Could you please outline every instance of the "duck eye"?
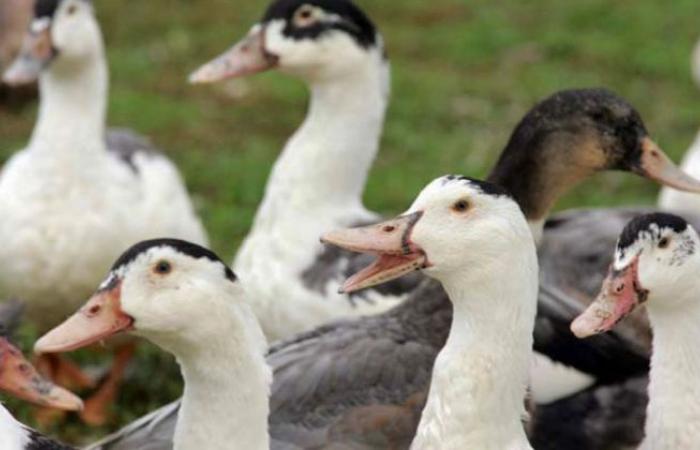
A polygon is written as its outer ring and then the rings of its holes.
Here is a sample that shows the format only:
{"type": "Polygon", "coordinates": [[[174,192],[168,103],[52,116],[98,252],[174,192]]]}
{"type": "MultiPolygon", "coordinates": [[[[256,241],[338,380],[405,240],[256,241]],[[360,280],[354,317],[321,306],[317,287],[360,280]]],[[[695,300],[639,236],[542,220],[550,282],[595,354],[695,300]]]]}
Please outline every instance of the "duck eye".
{"type": "Polygon", "coordinates": [[[166,275],[170,273],[172,269],[171,265],[168,261],[164,260],[160,260],[154,267],[154,272],[159,275],[166,275]]]}
{"type": "Polygon", "coordinates": [[[68,15],[72,15],[77,12],[78,7],[74,4],[73,4],[68,7],[67,12],[68,15]]]}
{"type": "Polygon", "coordinates": [[[294,19],[294,24],[298,27],[306,27],[311,25],[316,22],[317,18],[317,9],[311,5],[306,4],[300,7],[295,14],[294,19]]]}
{"type": "Polygon", "coordinates": [[[666,237],[664,237],[659,241],[658,246],[659,248],[664,249],[668,247],[670,243],[670,239],[666,237]]]}
{"type": "Polygon", "coordinates": [[[462,199],[454,203],[452,207],[452,210],[458,213],[462,213],[466,212],[469,208],[469,202],[466,200],[462,199]]]}

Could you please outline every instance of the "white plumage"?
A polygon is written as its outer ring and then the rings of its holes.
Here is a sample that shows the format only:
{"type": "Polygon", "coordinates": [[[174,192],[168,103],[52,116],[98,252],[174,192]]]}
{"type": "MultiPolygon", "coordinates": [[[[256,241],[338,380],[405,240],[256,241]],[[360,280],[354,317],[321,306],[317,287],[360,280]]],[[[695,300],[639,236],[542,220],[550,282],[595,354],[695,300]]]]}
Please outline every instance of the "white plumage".
{"type": "Polygon", "coordinates": [[[69,15],[66,10],[71,2],[62,2],[51,24],[52,39],[60,52],[40,77],[41,101],[38,120],[28,146],[13,156],[0,173],[0,240],[0,291],[3,296],[18,296],[27,302],[29,318],[44,329],[54,324],[79,305],[93,290],[114,259],[130,244],[147,238],[169,236],[206,244],[205,232],[195,214],[178,171],[168,159],[146,148],[133,149],[127,154],[107,149],[104,136],[108,78],[101,35],[90,5],[85,2],[72,2],[81,9],[69,15]]]}

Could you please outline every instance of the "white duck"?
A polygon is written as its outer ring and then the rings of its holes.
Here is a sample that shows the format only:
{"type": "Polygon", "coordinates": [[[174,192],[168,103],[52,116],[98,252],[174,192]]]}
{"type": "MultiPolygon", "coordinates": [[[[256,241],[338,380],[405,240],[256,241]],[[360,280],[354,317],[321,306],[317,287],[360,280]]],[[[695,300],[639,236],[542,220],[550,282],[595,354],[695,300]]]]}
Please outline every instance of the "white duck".
{"type": "MultiPolygon", "coordinates": [[[[700,212],[700,195],[686,192],[682,192],[669,187],[663,187],[660,193],[658,204],[663,209],[673,211],[684,211],[696,213],[700,212]]],[[[682,169],[690,175],[697,178],[700,177],[700,132],[694,142],[688,151],[681,165],[682,169]]],[[[700,41],[693,52],[691,63],[692,73],[695,81],[700,87],[700,41]]]]}
{"type": "Polygon", "coordinates": [[[640,217],[630,222],[621,235],[616,249],[614,263],[598,297],[583,314],[572,323],[572,331],[581,338],[610,330],[636,307],[646,305],[654,335],[650,374],[649,397],[645,427],[645,438],[640,448],[658,450],[687,449],[696,448],[700,439],[700,354],[697,343],[700,338],[700,306],[697,275],[700,270],[700,240],[694,228],[678,216],[657,213],[640,217]]]}
{"type": "Polygon", "coordinates": [[[418,268],[442,283],[454,306],[454,317],[447,342],[435,361],[429,396],[411,448],[415,450],[510,449],[530,449],[522,423],[524,415],[523,407],[532,350],[534,321],[537,307],[538,269],[535,244],[528,223],[516,202],[499,186],[462,177],[449,176],[437,179],[425,188],[408,211],[396,219],[368,227],[327,233],[322,240],[348,249],[378,255],[378,263],[350,278],[343,288],[350,291],[389,280],[418,268]]]}
{"type": "Polygon", "coordinates": [[[211,82],[274,68],[302,79],[309,86],[311,97],[308,114],[302,125],[289,140],[273,168],[252,228],[236,257],[234,267],[250,290],[254,309],[268,338],[274,340],[287,337],[338,318],[376,313],[388,309],[403,297],[367,292],[362,294],[371,300],[356,302],[336,292],[343,278],[344,260],[327,259],[317,237],[325,230],[377,221],[378,216],[363,207],[362,196],[369,170],[377,152],[389,95],[389,64],[386,58],[382,38],[368,17],[349,0],[277,0],[272,3],[262,19],[243,40],[217,59],[199,69],[190,79],[194,82],[211,82]]]}
{"type": "Polygon", "coordinates": [[[272,374],[265,360],[267,342],[251,309],[247,296],[233,272],[212,252],[194,244],[170,239],[160,239],[140,243],[127,250],[117,261],[99,290],[81,310],[36,343],[36,352],[67,351],[90,344],[122,331],[142,336],[175,355],[180,365],[185,382],[181,413],[177,422],[174,440],[174,449],[266,450],[270,448],[267,422],[272,374]]]}
{"type": "Polygon", "coordinates": [[[5,74],[5,81],[17,83],[39,78],[41,99],[38,119],[28,146],[10,159],[0,172],[0,234],[4,243],[0,248],[0,294],[21,297],[27,303],[27,317],[42,330],[48,329],[78,307],[121,251],[134,242],[160,236],[180,237],[203,244],[207,241],[202,225],[195,215],[185,187],[176,168],[168,159],[123,133],[110,136],[108,147],[105,142],[105,120],[108,84],[108,75],[101,33],[90,2],[83,0],[39,0],[21,54],[5,74]]]}

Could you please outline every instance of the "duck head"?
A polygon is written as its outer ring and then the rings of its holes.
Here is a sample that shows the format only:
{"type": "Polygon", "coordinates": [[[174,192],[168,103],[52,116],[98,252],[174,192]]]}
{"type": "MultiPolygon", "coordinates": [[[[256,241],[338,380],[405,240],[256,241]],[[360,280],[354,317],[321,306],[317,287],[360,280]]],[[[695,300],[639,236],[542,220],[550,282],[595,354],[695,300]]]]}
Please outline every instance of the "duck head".
{"type": "Polygon", "coordinates": [[[68,391],[55,385],[41,376],[16,347],[11,344],[6,338],[0,336],[0,390],[20,399],[28,401],[40,406],[49,407],[71,411],[81,410],[83,406],[82,400],[68,391]]]}
{"type": "Polygon", "coordinates": [[[371,226],[334,231],[324,234],[321,239],[323,243],[330,244],[352,251],[377,255],[377,259],[372,265],[353,276],[342,286],[342,291],[348,293],[392,280],[414,270],[420,270],[442,281],[454,277],[463,277],[466,269],[473,273],[490,270],[503,254],[523,244],[531,248],[534,256],[534,242],[526,221],[518,205],[503,188],[492,184],[460,176],[446,176],[433,181],[422,191],[408,211],[394,219],[371,226]]]}
{"type": "Polygon", "coordinates": [[[4,82],[11,85],[18,85],[35,82],[43,72],[52,68],[59,72],[69,72],[82,63],[102,54],[103,50],[102,37],[90,0],[36,0],[33,19],[26,34],[20,53],[12,65],[8,68],[3,77],[4,82]]]}
{"type": "Polygon", "coordinates": [[[687,293],[697,292],[697,274],[700,269],[700,259],[698,255],[700,244],[696,231],[683,218],[670,214],[656,213],[639,217],[631,221],[626,227],[619,238],[613,263],[599,295],[589,308],[572,323],[571,328],[576,336],[585,337],[611,330],[617,323],[639,306],[645,304],[650,310],[659,311],[681,310],[693,296],[688,297],[687,293]]]}
{"type": "Polygon", "coordinates": [[[211,251],[192,243],[173,239],[158,239],[139,243],[127,250],[115,263],[106,279],[96,292],[78,312],[41,338],[35,345],[35,352],[46,353],[71,351],[97,342],[119,333],[127,332],[146,337],[158,345],[176,355],[189,345],[207,340],[199,334],[205,333],[217,324],[217,318],[231,316],[232,298],[239,299],[244,294],[231,269],[211,251]]]}
{"type": "Polygon", "coordinates": [[[229,78],[246,76],[274,68],[294,75],[311,82],[345,74],[357,67],[362,67],[369,60],[383,59],[384,53],[382,40],[371,20],[356,6],[348,0],[277,0],[270,5],[260,22],[254,25],[247,36],[222,55],[198,69],[189,79],[194,83],[215,82],[229,78]]]}
{"type": "Polygon", "coordinates": [[[700,192],[700,182],[681,171],[651,138],[639,113],[626,100],[605,89],[562,90],[533,107],[517,126],[488,180],[506,187],[520,204],[529,220],[543,220],[557,199],[576,184],[598,172],[614,170],[631,172],[683,191],[700,192]]]}

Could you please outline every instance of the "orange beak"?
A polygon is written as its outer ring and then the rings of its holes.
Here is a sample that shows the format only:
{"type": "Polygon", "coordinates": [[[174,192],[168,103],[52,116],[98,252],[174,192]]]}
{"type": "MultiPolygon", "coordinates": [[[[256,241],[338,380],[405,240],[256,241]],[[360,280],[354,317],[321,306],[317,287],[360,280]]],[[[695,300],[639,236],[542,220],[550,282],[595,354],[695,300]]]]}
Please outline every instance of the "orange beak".
{"type": "Polygon", "coordinates": [[[610,269],[609,273],[596,300],[580,315],[571,323],[571,331],[580,339],[611,330],[620,321],[634,310],[640,304],[644,303],[648,295],[647,291],[640,286],[638,279],[638,269],[639,259],[637,256],[628,266],[621,270],[610,269]]]}
{"type": "Polygon", "coordinates": [[[79,311],[45,335],[35,344],[35,353],[51,353],[72,351],[98,342],[118,333],[128,331],[132,328],[134,320],[121,310],[121,281],[116,279],[105,288],[98,291],[79,311]]]}
{"type": "Polygon", "coordinates": [[[232,78],[242,77],[269,70],[277,65],[279,58],[265,50],[265,26],[259,26],[251,31],[247,36],[222,55],[201,67],[190,76],[189,81],[193,83],[210,83],[232,78]]]}
{"type": "Polygon", "coordinates": [[[633,170],[638,174],[656,181],[662,184],[682,191],[700,193],[700,181],[690,176],[677,167],[672,161],[660,148],[656,143],[646,136],[641,142],[642,153],[639,167],[633,170]]]}
{"type": "Polygon", "coordinates": [[[50,19],[41,19],[32,23],[30,29],[25,36],[22,48],[19,54],[13,63],[7,70],[3,76],[3,81],[7,84],[13,86],[32,83],[36,81],[44,68],[49,65],[57,53],[53,45],[51,34],[51,23],[50,19]]]}
{"type": "Polygon", "coordinates": [[[21,352],[5,339],[0,337],[0,389],[16,397],[41,406],[73,411],[81,410],[83,406],[82,400],[68,391],[55,385],[38,374],[36,370],[24,357],[21,352]]]}
{"type": "Polygon", "coordinates": [[[413,271],[428,267],[429,263],[423,250],[411,242],[411,234],[415,225],[421,218],[423,212],[417,212],[412,214],[401,216],[395,219],[366,227],[340,230],[327,233],[322,236],[321,241],[326,244],[331,244],[354,252],[375,254],[379,257],[373,264],[354,275],[345,282],[340,291],[342,293],[350,293],[395,279],[413,271]]]}

